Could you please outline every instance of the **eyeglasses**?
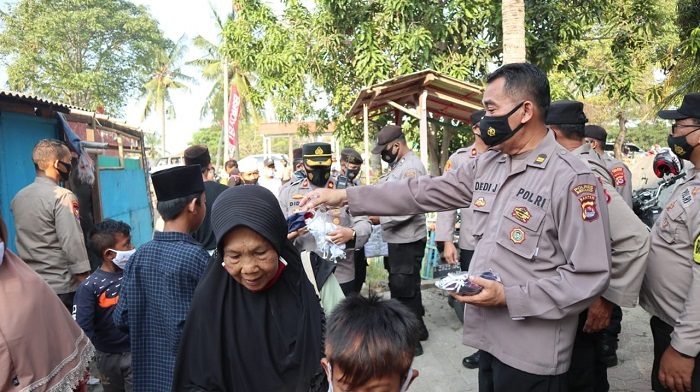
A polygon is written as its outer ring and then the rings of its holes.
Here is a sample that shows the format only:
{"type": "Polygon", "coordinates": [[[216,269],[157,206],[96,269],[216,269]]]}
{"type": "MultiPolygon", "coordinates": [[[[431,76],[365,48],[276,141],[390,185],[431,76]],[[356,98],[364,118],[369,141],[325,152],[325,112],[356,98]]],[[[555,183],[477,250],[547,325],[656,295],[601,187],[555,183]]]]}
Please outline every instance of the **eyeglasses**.
{"type": "Polygon", "coordinates": [[[672,133],[676,134],[676,129],[678,128],[685,127],[689,127],[700,128],[700,124],[674,124],[670,127],[672,127],[672,133]]]}

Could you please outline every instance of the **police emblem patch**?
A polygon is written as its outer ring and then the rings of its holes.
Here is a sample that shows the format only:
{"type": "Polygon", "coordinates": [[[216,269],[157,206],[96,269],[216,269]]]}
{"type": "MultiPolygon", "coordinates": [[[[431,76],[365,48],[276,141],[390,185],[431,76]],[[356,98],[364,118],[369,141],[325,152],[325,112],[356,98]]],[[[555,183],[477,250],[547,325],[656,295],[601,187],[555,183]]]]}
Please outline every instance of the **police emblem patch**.
{"type": "Polygon", "coordinates": [[[328,182],[327,184],[327,188],[332,189],[336,186],[335,185],[333,182],[328,182]]]}
{"type": "Polygon", "coordinates": [[[335,216],[340,216],[341,214],[341,210],[339,209],[333,209],[329,211],[330,215],[335,216]]]}
{"type": "Polygon", "coordinates": [[[582,212],[582,217],[584,221],[593,221],[597,219],[599,215],[597,210],[596,203],[596,196],[592,195],[585,195],[581,197],[580,196],[579,200],[581,204],[582,212]]]}
{"type": "Polygon", "coordinates": [[[445,167],[444,172],[448,172],[450,169],[452,165],[451,161],[448,160],[445,165],[445,167]]]}
{"type": "Polygon", "coordinates": [[[486,204],[486,202],[484,198],[483,197],[479,197],[474,201],[474,205],[477,207],[484,207],[486,204]]]}
{"type": "Polygon", "coordinates": [[[531,217],[530,213],[526,207],[515,207],[513,211],[512,212],[512,216],[517,220],[523,223],[527,223],[531,217]]]}
{"type": "Polygon", "coordinates": [[[667,211],[669,211],[675,207],[675,201],[668,204],[668,206],[666,208],[667,211]]]}
{"type": "Polygon", "coordinates": [[[626,184],[626,180],[624,170],[622,167],[616,167],[611,170],[611,174],[612,174],[615,180],[616,186],[623,186],[626,184]]]}
{"type": "Polygon", "coordinates": [[[488,136],[492,136],[491,137],[495,136],[496,132],[494,128],[490,127],[487,131],[488,136]]]}
{"type": "Polygon", "coordinates": [[[336,217],[337,218],[333,218],[332,222],[334,223],[332,224],[339,225],[340,223],[340,219],[336,217]]]}
{"type": "Polygon", "coordinates": [[[79,204],[77,200],[73,200],[71,203],[73,213],[78,220],[80,219],[79,208],[79,204]]]}
{"type": "Polygon", "coordinates": [[[522,229],[518,227],[511,230],[510,234],[510,238],[513,243],[515,244],[519,244],[523,243],[526,237],[525,233],[522,229]]]}
{"type": "Polygon", "coordinates": [[[681,156],[685,154],[685,150],[680,146],[676,145],[674,149],[674,151],[677,155],[681,156]]]}

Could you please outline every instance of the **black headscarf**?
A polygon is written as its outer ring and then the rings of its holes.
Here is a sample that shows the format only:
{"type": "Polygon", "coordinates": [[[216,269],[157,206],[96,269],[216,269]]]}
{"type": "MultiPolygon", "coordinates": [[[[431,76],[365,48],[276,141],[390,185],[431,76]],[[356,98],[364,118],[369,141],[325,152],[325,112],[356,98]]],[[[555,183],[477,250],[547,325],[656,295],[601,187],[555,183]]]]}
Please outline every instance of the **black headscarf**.
{"type": "Polygon", "coordinates": [[[299,253],[287,237],[287,224],[275,196],[265,188],[256,186],[242,186],[228,189],[217,198],[212,208],[212,226],[217,239],[217,249],[196,289],[181,339],[173,386],[173,391],[289,391],[300,392],[326,390],[325,375],[320,365],[323,349],[323,313],[317,296],[303,269],[299,253]],[[288,264],[274,284],[265,290],[255,293],[242,286],[221,266],[222,240],[227,233],[239,226],[250,228],[268,240],[288,264]]]}

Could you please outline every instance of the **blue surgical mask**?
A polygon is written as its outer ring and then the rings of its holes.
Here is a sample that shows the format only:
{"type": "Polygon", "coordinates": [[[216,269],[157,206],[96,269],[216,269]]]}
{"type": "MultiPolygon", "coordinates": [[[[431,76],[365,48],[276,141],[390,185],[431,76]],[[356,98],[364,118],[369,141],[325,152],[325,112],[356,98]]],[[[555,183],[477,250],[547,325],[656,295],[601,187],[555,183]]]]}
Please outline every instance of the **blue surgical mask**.
{"type": "Polygon", "coordinates": [[[109,250],[116,253],[116,257],[112,260],[116,266],[122,269],[124,269],[127,263],[130,258],[134,253],[137,249],[134,249],[126,251],[120,251],[111,249],[107,249],[109,250]]]}
{"type": "MultiPolygon", "coordinates": [[[[399,391],[400,392],[406,392],[411,382],[412,378],[413,369],[409,368],[405,379],[399,391]]],[[[328,363],[327,367],[329,375],[328,377],[329,379],[329,385],[328,392],[334,392],[333,385],[332,379],[333,381],[332,372],[332,367],[330,363],[328,363]]]]}

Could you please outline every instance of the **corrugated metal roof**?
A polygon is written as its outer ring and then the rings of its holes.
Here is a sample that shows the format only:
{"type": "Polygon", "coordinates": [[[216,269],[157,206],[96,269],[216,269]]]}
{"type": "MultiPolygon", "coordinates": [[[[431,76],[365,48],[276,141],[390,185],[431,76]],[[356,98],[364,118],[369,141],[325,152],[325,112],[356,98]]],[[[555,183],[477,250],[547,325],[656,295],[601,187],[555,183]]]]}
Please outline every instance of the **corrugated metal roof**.
{"type": "Polygon", "coordinates": [[[35,95],[7,90],[0,89],[0,99],[5,97],[25,103],[29,104],[42,105],[47,105],[52,106],[56,110],[67,113],[71,108],[85,110],[76,106],[71,105],[58,102],[43,98],[35,95]],[[64,110],[57,110],[62,109],[64,110]]]}

